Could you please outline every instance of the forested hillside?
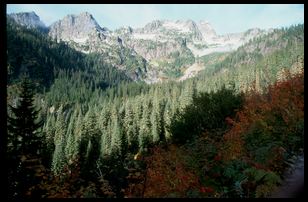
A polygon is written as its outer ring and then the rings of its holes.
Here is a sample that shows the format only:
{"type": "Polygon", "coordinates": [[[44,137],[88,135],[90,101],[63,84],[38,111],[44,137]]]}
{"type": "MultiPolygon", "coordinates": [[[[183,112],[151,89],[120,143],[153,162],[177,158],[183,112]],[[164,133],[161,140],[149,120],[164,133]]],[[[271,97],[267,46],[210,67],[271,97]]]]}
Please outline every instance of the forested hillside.
{"type": "MultiPolygon", "coordinates": [[[[221,85],[229,83],[234,83],[236,90],[245,91],[249,90],[250,84],[254,82],[258,91],[262,91],[262,88],[272,83],[278,79],[281,79],[282,73],[285,69],[289,69],[292,72],[296,72],[298,67],[304,62],[304,25],[303,25],[292,26],[288,28],[276,29],[271,33],[267,35],[255,38],[248,43],[238,48],[237,51],[230,53],[226,53],[224,59],[209,65],[205,64],[205,70],[199,75],[197,80],[202,80],[200,88],[209,90],[212,89],[220,88],[221,85]]],[[[201,61],[208,57],[211,55],[201,57],[201,61]]]]}
{"type": "Polygon", "coordinates": [[[130,79],[122,72],[105,62],[103,57],[98,54],[91,54],[87,55],[71,48],[64,43],[57,43],[49,38],[44,32],[36,29],[28,29],[19,25],[11,19],[7,17],[7,58],[8,80],[9,85],[13,84],[19,81],[21,74],[28,73],[31,79],[38,85],[47,89],[54,83],[54,79],[64,75],[59,72],[65,72],[70,76],[74,75],[83,79],[79,83],[89,83],[93,82],[93,87],[105,88],[116,84],[122,81],[129,81],[130,79]]]}
{"type": "MultiPolygon", "coordinates": [[[[41,167],[32,170],[35,182],[22,190],[19,196],[54,197],[268,197],[281,181],[283,172],[290,157],[303,149],[304,93],[304,24],[276,30],[269,34],[252,40],[239,48],[235,52],[214,54],[197,58],[206,68],[199,76],[184,81],[159,83],[149,85],[142,82],[132,82],[124,73],[105,62],[104,57],[94,53],[86,55],[70,48],[62,43],[56,43],[37,30],[29,30],[8,21],[7,25],[8,45],[7,49],[8,65],[8,104],[15,108],[20,102],[18,92],[20,77],[26,73],[34,84],[34,106],[39,110],[38,117],[43,123],[40,133],[42,137],[41,167]]],[[[8,115],[13,116],[15,111],[8,107],[8,115]]]]}

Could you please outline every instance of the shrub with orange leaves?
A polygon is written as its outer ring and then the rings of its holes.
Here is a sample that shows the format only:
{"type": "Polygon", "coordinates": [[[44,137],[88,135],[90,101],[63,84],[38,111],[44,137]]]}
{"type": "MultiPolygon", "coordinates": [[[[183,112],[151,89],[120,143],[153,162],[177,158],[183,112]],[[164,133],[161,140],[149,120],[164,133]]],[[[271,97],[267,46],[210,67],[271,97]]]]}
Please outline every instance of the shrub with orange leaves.
{"type": "Polygon", "coordinates": [[[147,168],[147,172],[145,184],[145,188],[144,197],[166,197],[168,196],[185,197],[188,191],[192,189],[198,189],[200,186],[198,178],[195,173],[186,169],[184,165],[184,161],[181,157],[183,156],[179,148],[174,145],[172,145],[166,150],[159,147],[154,147],[152,151],[153,152],[152,156],[146,157],[147,168]]]}
{"type": "MultiPolygon", "coordinates": [[[[279,81],[269,86],[267,92],[263,94],[251,91],[246,95],[243,109],[236,114],[236,118],[233,120],[227,117],[226,121],[233,127],[224,135],[224,146],[223,159],[226,161],[233,159],[243,158],[245,156],[251,156],[251,152],[248,148],[249,144],[247,138],[249,134],[257,136],[250,138],[253,140],[260,139],[258,146],[263,146],[268,143],[262,141],[268,140],[269,142],[274,143],[272,147],[268,149],[268,153],[270,153],[277,148],[284,148],[288,150],[294,150],[298,149],[302,146],[303,134],[304,106],[304,74],[302,70],[299,74],[291,76],[290,80],[279,81]]],[[[268,158],[268,166],[278,159],[282,157],[275,156],[276,160],[268,158]]]]}

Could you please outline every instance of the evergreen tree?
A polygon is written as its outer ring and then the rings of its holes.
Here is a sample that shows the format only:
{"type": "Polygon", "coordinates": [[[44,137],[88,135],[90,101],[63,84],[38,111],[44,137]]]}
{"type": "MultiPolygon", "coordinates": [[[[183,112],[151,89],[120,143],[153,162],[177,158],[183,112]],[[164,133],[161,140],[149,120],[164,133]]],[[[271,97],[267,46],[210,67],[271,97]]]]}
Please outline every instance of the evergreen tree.
{"type": "Polygon", "coordinates": [[[74,133],[74,129],[76,124],[77,114],[78,116],[78,111],[79,110],[75,109],[73,114],[72,114],[70,118],[69,123],[66,134],[67,138],[67,142],[65,148],[65,152],[66,158],[70,161],[74,160],[78,153],[78,144],[76,134],[74,133]]]}
{"type": "Polygon", "coordinates": [[[43,162],[44,165],[49,168],[51,167],[52,159],[55,147],[54,140],[55,128],[56,120],[54,115],[49,113],[47,113],[47,117],[43,127],[43,131],[42,131],[44,138],[43,137],[44,143],[44,147],[45,147],[44,151],[45,151],[43,162]]]}
{"type": "Polygon", "coordinates": [[[128,144],[128,148],[131,148],[132,150],[136,149],[138,143],[137,143],[136,128],[135,124],[134,119],[133,113],[131,105],[129,101],[127,101],[126,104],[125,111],[124,122],[124,126],[126,134],[128,144]]]}
{"type": "Polygon", "coordinates": [[[83,128],[84,127],[83,124],[83,114],[80,106],[78,106],[77,109],[78,112],[76,113],[78,114],[77,117],[74,129],[75,139],[75,141],[77,145],[77,146],[79,150],[79,144],[80,146],[81,139],[83,128]]]}
{"type": "Polygon", "coordinates": [[[65,116],[63,110],[63,106],[61,105],[57,112],[57,119],[55,129],[55,134],[54,138],[55,150],[53,155],[52,164],[52,171],[56,174],[60,174],[64,165],[65,165],[66,159],[65,153],[66,139],[66,125],[65,116]]]}
{"type": "Polygon", "coordinates": [[[38,110],[35,110],[35,106],[33,104],[34,96],[34,92],[33,85],[27,77],[24,77],[21,84],[20,102],[17,106],[13,106],[9,105],[9,108],[12,112],[13,117],[8,117],[7,121],[8,123],[8,166],[9,192],[8,194],[9,198],[20,198],[24,195],[27,188],[33,184],[34,177],[31,173],[29,169],[27,169],[23,163],[25,159],[32,158],[37,158],[41,157],[42,149],[44,149],[40,147],[42,142],[42,138],[38,129],[42,126],[43,122],[41,121],[37,121],[38,110]]]}
{"type": "Polygon", "coordinates": [[[95,176],[94,174],[96,170],[96,166],[99,159],[100,153],[100,142],[101,132],[99,129],[97,122],[97,116],[95,112],[90,108],[86,114],[84,122],[84,126],[83,128],[80,146],[80,155],[81,159],[80,159],[82,175],[88,178],[90,177],[91,178],[95,176]]]}
{"type": "Polygon", "coordinates": [[[164,127],[163,125],[164,133],[166,141],[171,140],[172,135],[169,129],[169,127],[172,121],[171,103],[171,101],[172,100],[168,99],[165,106],[164,111],[164,127]]]}
{"type": "Polygon", "coordinates": [[[105,157],[103,156],[109,154],[109,148],[111,144],[110,134],[109,129],[110,117],[110,113],[109,109],[106,105],[108,104],[106,103],[103,107],[100,114],[99,119],[99,127],[101,131],[101,135],[100,142],[101,145],[100,149],[102,156],[100,157],[105,157]]]}
{"type": "Polygon", "coordinates": [[[150,119],[151,121],[151,134],[153,139],[151,140],[155,143],[161,140],[162,126],[161,124],[162,118],[161,118],[163,114],[162,114],[160,101],[159,100],[158,90],[156,89],[155,89],[153,101],[153,105],[150,119]]]}
{"type": "Polygon", "coordinates": [[[117,155],[121,155],[122,147],[122,132],[116,108],[116,105],[113,105],[111,113],[112,126],[111,130],[111,149],[113,154],[117,156],[117,155]]]}
{"type": "Polygon", "coordinates": [[[139,144],[139,148],[142,149],[146,147],[150,142],[151,132],[150,112],[150,104],[148,99],[144,99],[143,104],[143,108],[142,117],[140,122],[139,137],[138,135],[139,144]]]}
{"type": "Polygon", "coordinates": [[[34,89],[33,85],[27,77],[24,77],[21,84],[20,101],[19,105],[15,107],[8,105],[13,114],[13,117],[8,117],[9,150],[11,150],[15,156],[23,153],[32,154],[36,154],[40,151],[39,147],[41,143],[41,137],[38,129],[42,127],[44,121],[37,121],[37,118],[39,111],[35,109],[35,106],[33,105],[34,97],[34,89]]]}
{"type": "Polygon", "coordinates": [[[182,112],[185,108],[188,105],[192,102],[193,96],[195,96],[196,93],[195,90],[192,80],[190,80],[185,83],[184,88],[182,91],[180,98],[180,111],[182,112]]]}

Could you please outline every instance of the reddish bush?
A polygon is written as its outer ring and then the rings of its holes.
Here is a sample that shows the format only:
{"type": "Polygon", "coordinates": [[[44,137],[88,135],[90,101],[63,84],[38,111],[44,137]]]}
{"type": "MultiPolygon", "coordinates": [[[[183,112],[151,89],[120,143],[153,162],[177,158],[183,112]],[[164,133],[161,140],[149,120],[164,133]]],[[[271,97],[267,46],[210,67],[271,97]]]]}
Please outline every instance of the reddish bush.
{"type": "Polygon", "coordinates": [[[147,165],[147,173],[145,185],[145,190],[144,197],[165,197],[171,193],[175,193],[178,197],[185,197],[187,191],[194,188],[198,188],[200,185],[197,177],[195,173],[186,169],[183,162],[184,162],[180,149],[173,145],[171,145],[168,151],[158,147],[154,147],[152,156],[146,158],[147,165]]]}

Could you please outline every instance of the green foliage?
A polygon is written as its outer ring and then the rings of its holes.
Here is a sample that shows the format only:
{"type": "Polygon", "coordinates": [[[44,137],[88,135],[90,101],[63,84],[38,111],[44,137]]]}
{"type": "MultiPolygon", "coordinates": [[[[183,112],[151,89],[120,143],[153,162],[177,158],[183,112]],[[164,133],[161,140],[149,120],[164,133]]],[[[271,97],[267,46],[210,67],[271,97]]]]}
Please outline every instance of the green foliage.
{"type": "Polygon", "coordinates": [[[28,77],[24,77],[20,85],[19,102],[14,106],[8,106],[12,113],[12,116],[8,116],[7,120],[8,126],[7,164],[8,170],[8,180],[9,184],[8,193],[8,198],[13,199],[19,199],[24,198],[27,187],[33,185],[35,177],[33,173],[33,166],[27,166],[27,159],[32,158],[36,160],[33,162],[38,162],[41,157],[48,157],[42,155],[45,155],[44,143],[40,129],[43,124],[42,120],[37,120],[39,111],[35,109],[37,107],[33,104],[34,98],[34,89],[32,84],[28,77]]]}
{"type": "Polygon", "coordinates": [[[54,139],[55,149],[53,154],[52,165],[52,171],[56,174],[57,174],[61,173],[66,161],[65,150],[67,136],[66,135],[66,126],[65,115],[63,111],[63,107],[61,106],[58,111],[58,115],[55,128],[55,134],[54,139]]]}
{"type": "Polygon", "coordinates": [[[170,130],[173,135],[174,141],[178,143],[184,143],[189,140],[193,139],[193,136],[198,135],[202,132],[208,130],[213,130],[221,128],[224,129],[227,125],[224,118],[235,115],[235,110],[240,108],[243,102],[242,96],[235,94],[234,90],[223,88],[217,92],[205,93],[201,93],[196,97],[193,98],[192,104],[187,106],[181,114],[176,115],[172,122],[170,126],[170,130]]]}
{"type": "Polygon", "coordinates": [[[261,37],[255,39],[240,47],[235,51],[228,54],[217,61],[220,56],[215,54],[201,57],[200,60],[203,61],[206,67],[195,79],[199,81],[200,85],[204,88],[207,88],[207,91],[219,89],[223,84],[230,82],[234,82],[237,91],[248,91],[252,82],[258,79],[260,83],[259,90],[269,85],[277,80],[277,73],[283,68],[289,68],[304,55],[304,45],[303,47],[304,35],[303,24],[292,26],[287,29],[277,29],[273,32],[261,37]],[[211,63],[208,62],[209,59],[211,63]]]}
{"type": "Polygon", "coordinates": [[[12,116],[7,119],[8,123],[9,141],[8,140],[9,146],[9,151],[12,151],[14,155],[21,154],[22,152],[35,154],[41,150],[40,146],[42,139],[41,135],[39,131],[43,124],[42,120],[37,120],[38,115],[39,111],[35,109],[37,107],[33,105],[34,97],[34,89],[32,84],[28,77],[24,77],[21,84],[20,95],[19,100],[21,101],[15,106],[10,106],[9,110],[12,112],[12,116]]]}
{"type": "Polygon", "coordinates": [[[65,147],[65,151],[66,159],[68,159],[68,161],[71,161],[77,157],[78,153],[78,148],[79,144],[77,134],[75,134],[74,128],[77,128],[76,123],[78,112],[76,109],[70,118],[68,125],[67,132],[66,136],[68,137],[67,140],[67,142],[65,147]]]}
{"type": "Polygon", "coordinates": [[[151,134],[151,130],[150,113],[150,105],[149,100],[144,100],[143,103],[142,111],[142,116],[140,122],[139,134],[138,138],[139,142],[139,148],[145,148],[151,141],[151,139],[149,138],[151,134]]]}
{"type": "MultiPolygon", "coordinates": [[[[173,176],[175,171],[182,175],[183,179],[170,178],[163,184],[161,179],[168,179],[150,170],[152,182],[141,182],[141,170],[135,173],[139,181],[130,184],[141,192],[144,183],[160,194],[162,186],[171,190],[163,196],[229,197],[266,196],[279,182],[278,176],[286,166],[286,158],[303,147],[303,131],[304,127],[303,114],[303,90],[302,83],[283,83],[284,87],[279,91],[273,90],[276,94],[267,95],[265,104],[261,105],[258,99],[246,106],[248,112],[258,106],[259,110],[242,118],[240,113],[232,120],[237,110],[241,109],[243,100],[238,91],[248,91],[252,82],[256,89],[262,92],[262,88],[276,80],[277,73],[284,67],[295,65],[303,66],[303,26],[299,25],[285,30],[277,30],[271,35],[260,39],[256,39],[232,53],[212,54],[196,59],[207,67],[204,73],[198,77],[179,82],[169,82],[148,85],[143,82],[131,82],[124,74],[105,62],[105,55],[93,54],[86,55],[73,50],[63,43],[57,44],[44,37],[42,33],[24,29],[8,23],[8,103],[13,106],[18,100],[15,84],[23,72],[29,72],[31,79],[45,87],[33,100],[42,109],[38,116],[45,121],[43,132],[48,153],[52,156],[50,164],[54,174],[61,174],[74,159],[78,159],[81,171],[75,186],[81,189],[69,188],[74,181],[52,181],[49,190],[56,189],[49,196],[58,197],[62,196],[123,197],[123,189],[127,188],[128,167],[142,163],[134,161],[132,156],[139,150],[150,148],[155,144],[172,140],[180,144],[191,141],[178,149],[183,150],[181,158],[172,158],[171,164],[180,166],[175,169],[170,166],[170,151],[157,152],[156,161],[167,167],[152,166],[160,172],[173,176]],[[182,181],[187,173],[197,173],[199,178],[191,178],[206,187],[189,188],[190,183],[182,181]],[[228,149],[229,144],[243,152],[239,158],[226,159],[222,153],[227,152],[234,156],[228,149]],[[249,52],[249,46],[255,45],[260,49],[249,52]],[[175,187],[170,182],[178,184],[179,191],[173,192],[175,187]],[[238,137],[236,142],[225,133],[229,132],[233,138],[238,137]],[[231,89],[223,87],[231,83],[231,89]],[[270,48],[264,52],[263,45],[270,48]],[[238,120],[242,120],[241,124],[234,124],[238,120]],[[276,37],[276,42],[270,39],[276,37]],[[62,191],[58,184],[64,187],[62,191]]],[[[166,71],[179,76],[183,69],[194,62],[194,58],[183,42],[182,50],[169,55],[170,62],[166,64],[166,71]]],[[[132,57],[130,50],[120,49],[116,58],[117,64],[127,67],[130,73],[147,71],[147,64],[140,56],[132,57]]],[[[13,114],[9,107],[9,115],[13,114]]]]}
{"type": "MultiPolygon", "coordinates": [[[[122,72],[115,70],[117,69],[105,62],[103,56],[96,54],[92,54],[86,55],[75,50],[63,43],[57,43],[53,41],[44,33],[31,29],[27,29],[17,24],[9,18],[7,21],[7,33],[8,41],[7,54],[8,58],[7,62],[8,72],[8,84],[13,84],[17,82],[21,75],[27,72],[32,80],[39,85],[43,86],[48,89],[57,77],[60,70],[65,70],[69,77],[79,76],[79,85],[82,79],[83,80],[88,83],[90,80],[94,81],[96,87],[105,88],[124,80],[129,81],[128,77],[122,72]]],[[[70,85],[65,80],[62,84],[70,85]]],[[[38,90],[44,90],[42,88],[38,90]]]]}
{"type": "Polygon", "coordinates": [[[173,67],[169,67],[171,68],[164,70],[165,75],[170,78],[178,78],[182,76],[183,74],[180,69],[177,69],[173,67]]]}
{"type": "Polygon", "coordinates": [[[229,180],[233,182],[237,181],[241,181],[244,180],[245,176],[243,173],[244,169],[248,167],[247,163],[244,162],[239,160],[235,160],[228,162],[225,166],[224,164],[224,169],[223,176],[229,180]]]}
{"type": "Polygon", "coordinates": [[[276,187],[278,185],[281,183],[281,180],[279,176],[273,172],[269,171],[265,171],[260,169],[250,168],[249,168],[244,171],[245,174],[248,178],[248,180],[254,183],[256,187],[255,193],[255,197],[268,197],[269,195],[276,187]]]}
{"type": "Polygon", "coordinates": [[[251,128],[245,137],[246,147],[248,150],[253,156],[255,161],[259,163],[264,163],[270,158],[272,154],[271,153],[272,148],[276,146],[279,146],[279,142],[275,141],[274,137],[271,135],[267,129],[266,123],[261,120],[259,120],[254,123],[251,127],[251,128]]]}
{"type": "Polygon", "coordinates": [[[98,161],[99,161],[100,153],[100,142],[101,132],[99,129],[97,122],[97,118],[95,113],[91,108],[86,114],[81,132],[81,140],[79,148],[79,154],[81,162],[80,164],[81,170],[82,175],[85,176],[89,177],[89,179],[91,179],[95,178],[95,173],[98,161]]]}

